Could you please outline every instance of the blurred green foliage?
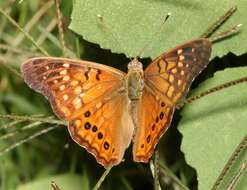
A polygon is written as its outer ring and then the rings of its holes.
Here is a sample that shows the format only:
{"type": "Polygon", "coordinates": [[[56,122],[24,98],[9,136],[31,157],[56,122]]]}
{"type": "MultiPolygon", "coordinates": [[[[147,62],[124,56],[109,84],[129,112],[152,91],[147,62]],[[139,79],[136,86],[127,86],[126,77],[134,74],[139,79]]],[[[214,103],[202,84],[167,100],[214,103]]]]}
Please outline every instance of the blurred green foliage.
{"type": "MultiPolygon", "coordinates": [[[[95,159],[72,141],[65,127],[61,126],[52,131],[34,139],[6,153],[0,155],[0,190],[7,190],[17,189],[24,190],[41,188],[48,189],[53,179],[62,190],[71,189],[91,189],[100,177],[104,169],[96,163],[95,159]]],[[[45,118],[49,116],[54,116],[47,100],[42,96],[29,89],[18,74],[21,63],[30,57],[42,56],[38,49],[15,27],[2,15],[0,15],[0,115],[31,115],[37,118],[45,118]]],[[[0,0],[0,8],[10,14],[12,18],[34,38],[36,42],[52,56],[63,56],[59,40],[58,29],[56,23],[56,13],[53,1],[29,0],[18,1],[12,0],[0,0]]],[[[73,1],[62,0],[60,5],[63,16],[63,25],[67,50],[65,55],[74,58],[79,58],[102,63],[126,71],[126,67],[129,60],[122,54],[114,54],[107,50],[103,50],[98,45],[85,41],[81,37],[68,29],[73,1]]],[[[161,140],[158,147],[160,154],[160,161],[163,166],[168,166],[170,172],[178,177],[181,182],[190,189],[197,189],[197,180],[196,171],[185,162],[184,155],[180,150],[181,136],[177,129],[178,124],[181,118],[180,111],[176,111],[171,127],[161,140]]],[[[153,189],[153,179],[148,165],[135,163],[132,161],[131,150],[128,149],[125,156],[125,161],[118,166],[113,168],[103,184],[103,189],[153,189]]],[[[20,120],[0,119],[0,152],[7,150],[17,143],[53,125],[49,123],[42,123],[20,120]]],[[[223,70],[227,67],[236,67],[246,65],[247,53],[239,56],[230,53],[222,58],[215,58],[195,81],[192,88],[196,88],[201,82],[213,76],[214,71],[223,70]]],[[[160,174],[161,185],[167,189],[176,189],[180,186],[165,167],[160,167],[160,174]]],[[[141,38],[144,42],[151,34],[151,30],[148,35],[141,38]]],[[[143,60],[145,67],[150,60],[145,59],[143,60]]],[[[188,39],[187,35],[182,39],[188,39]]],[[[203,146],[203,143],[198,145],[203,146]]]]}

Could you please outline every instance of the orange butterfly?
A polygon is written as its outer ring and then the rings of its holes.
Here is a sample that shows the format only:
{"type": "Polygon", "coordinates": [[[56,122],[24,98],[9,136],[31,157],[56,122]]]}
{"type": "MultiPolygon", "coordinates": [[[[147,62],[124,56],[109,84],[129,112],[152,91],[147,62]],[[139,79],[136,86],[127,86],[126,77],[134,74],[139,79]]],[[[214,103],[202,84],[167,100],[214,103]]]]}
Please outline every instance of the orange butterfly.
{"type": "Polygon", "coordinates": [[[74,60],[62,58],[49,57],[33,58],[26,61],[21,68],[25,81],[30,87],[46,96],[49,100],[56,115],[60,118],[68,121],[68,129],[73,140],[89,152],[94,155],[98,163],[106,167],[119,164],[122,160],[126,149],[133,139],[133,157],[135,162],[148,162],[153,153],[156,145],[161,137],[169,127],[172,119],[175,107],[179,100],[185,96],[194,78],[207,66],[211,52],[211,42],[207,39],[202,38],[184,44],[175,48],[170,51],[159,56],[143,71],[142,64],[137,59],[133,59],[128,65],[128,74],[114,68],[91,62],[74,60]]]}

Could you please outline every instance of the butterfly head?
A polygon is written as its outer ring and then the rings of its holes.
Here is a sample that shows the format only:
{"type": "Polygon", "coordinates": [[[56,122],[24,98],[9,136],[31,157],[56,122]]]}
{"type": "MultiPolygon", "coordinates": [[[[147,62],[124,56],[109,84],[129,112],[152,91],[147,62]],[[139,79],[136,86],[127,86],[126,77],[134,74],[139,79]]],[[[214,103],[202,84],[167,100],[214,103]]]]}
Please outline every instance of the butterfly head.
{"type": "Polygon", "coordinates": [[[132,59],[134,60],[130,60],[132,61],[128,63],[128,72],[130,72],[132,70],[141,70],[142,71],[143,70],[143,66],[141,62],[139,62],[137,58],[132,59]]]}
{"type": "Polygon", "coordinates": [[[137,100],[141,97],[144,86],[143,69],[142,63],[137,60],[139,59],[135,58],[128,64],[128,73],[126,77],[126,83],[128,94],[129,99],[132,100],[137,100]]]}

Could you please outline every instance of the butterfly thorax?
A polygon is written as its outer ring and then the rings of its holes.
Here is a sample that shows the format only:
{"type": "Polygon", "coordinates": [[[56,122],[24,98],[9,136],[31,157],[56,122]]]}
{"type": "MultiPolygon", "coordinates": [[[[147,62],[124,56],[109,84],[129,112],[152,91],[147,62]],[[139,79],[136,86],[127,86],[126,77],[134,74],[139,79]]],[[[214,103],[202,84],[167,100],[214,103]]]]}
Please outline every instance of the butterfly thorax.
{"type": "Polygon", "coordinates": [[[140,63],[135,57],[128,65],[128,73],[126,76],[126,87],[128,94],[128,96],[131,101],[135,100],[139,100],[141,98],[144,86],[143,68],[141,61],[140,63]]]}

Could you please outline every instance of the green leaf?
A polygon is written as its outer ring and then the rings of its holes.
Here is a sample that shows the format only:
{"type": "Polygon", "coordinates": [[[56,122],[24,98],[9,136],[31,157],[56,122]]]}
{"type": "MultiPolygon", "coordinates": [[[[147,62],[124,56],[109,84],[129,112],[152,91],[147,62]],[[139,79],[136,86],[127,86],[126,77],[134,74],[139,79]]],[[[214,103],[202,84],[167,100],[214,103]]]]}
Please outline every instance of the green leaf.
{"type": "MultiPolygon", "coordinates": [[[[181,132],[183,136],[181,148],[185,155],[187,163],[196,169],[198,177],[199,190],[206,190],[211,189],[214,183],[233,152],[246,134],[247,112],[247,83],[243,83],[220,91],[209,95],[189,105],[186,105],[182,111],[182,118],[178,126],[179,131],[181,132]]],[[[191,96],[198,94],[201,92],[220,84],[246,76],[247,71],[247,67],[241,67],[243,68],[225,69],[224,71],[216,72],[214,77],[205,81],[195,90],[191,94],[191,96]]],[[[229,172],[230,180],[240,167],[243,158],[239,158],[233,169],[229,172]]],[[[245,182],[240,189],[244,189],[247,185],[246,179],[245,182]]]]}
{"type": "Polygon", "coordinates": [[[90,189],[89,186],[88,178],[84,175],[83,176],[68,174],[65,174],[61,175],[53,176],[41,179],[28,183],[24,185],[20,185],[17,189],[18,190],[52,190],[51,183],[53,181],[58,185],[61,190],[71,190],[71,189],[75,190],[79,190],[83,189],[84,190],[88,190],[90,189]]]}
{"type": "Polygon", "coordinates": [[[72,21],[69,28],[81,35],[86,40],[98,44],[103,48],[112,50],[112,52],[123,53],[130,57],[137,56],[146,43],[153,39],[148,48],[146,48],[142,56],[153,58],[165,51],[187,41],[199,37],[213,23],[228,10],[235,5],[238,5],[238,10],[219,30],[223,31],[241,23],[243,24],[242,31],[237,35],[220,42],[214,46],[213,57],[216,55],[221,56],[231,51],[238,55],[244,53],[247,48],[247,43],[241,43],[247,39],[247,32],[245,32],[247,24],[247,3],[243,0],[230,1],[226,0],[216,1],[185,0],[181,1],[175,0],[158,0],[154,1],[146,0],[110,0],[106,1],[100,0],[75,0],[71,17],[72,21]],[[168,21],[162,26],[161,26],[168,11],[172,13],[168,21]]]}

